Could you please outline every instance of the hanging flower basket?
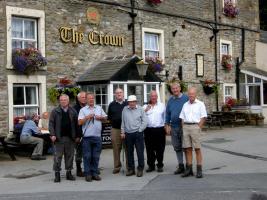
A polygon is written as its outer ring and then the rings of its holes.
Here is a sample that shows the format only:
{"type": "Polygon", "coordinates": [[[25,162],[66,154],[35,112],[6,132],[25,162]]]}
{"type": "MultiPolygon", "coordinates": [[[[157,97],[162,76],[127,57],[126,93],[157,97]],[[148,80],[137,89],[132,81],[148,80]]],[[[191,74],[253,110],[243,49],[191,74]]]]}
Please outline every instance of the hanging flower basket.
{"type": "Polygon", "coordinates": [[[175,83],[179,83],[181,88],[181,92],[186,92],[188,88],[187,82],[186,84],[185,82],[180,80],[177,80],[174,78],[166,82],[167,89],[170,94],[172,94],[171,87],[172,84],[175,83]]]}
{"type": "Polygon", "coordinates": [[[161,72],[163,70],[164,66],[163,62],[160,58],[156,57],[146,57],[145,59],[146,63],[150,64],[148,66],[148,70],[149,70],[154,73],[157,72],[161,72]]]}
{"type": "Polygon", "coordinates": [[[232,18],[235,18],[239,13],[239,9],[235,6],[236,5],[232,3],[231,0],[227,0],[229,1],[225,1],[223,11],[225,16],[232,18]]]}
{"type": "Polygon", "coordinates": [[[200,81],[201,84],[203,88],[203,90],[206,95],[211,95],[209,94],[215,93],[217,94],[219,90],[219,84],[212,80],[208,80],[208,79],[204,81],[200,81]]]}
{"type": "Polygon", "coordinates": [[[68,95],[71,100],[75,99],[77,95],[80,91],[81,90],[80,87],[73,84],[71,83],[73,82],[65,77],[62,78],[60,78],[59,83],[54,87],[49,88],[48,91],[48,97],[50,101],[54,104],[56,103],[59,98],[61,94],[65,94],[68,95]]]}
{"type": "Polygon", "coordinates": [[[16,70],[24,74],[28,75],[37,71],[47,64],[47,63],[46,59],[42,56],[39,50],[34,48],[27,48],[23,49],[14,49],[12,53],[12,64],[16,70]]]}
{"type": "Polygon", "coordinates": [[[231,55],[222,55],[222,57],[221,64],[224,69],[228,71],[229,71],[233,68],[232,59],[231,55]]]}
{"type": "Polygon", "coordinates": [[[147,0],[148,3],[153,5],[157,5],[163,2],[163,0],[147,0]]]}

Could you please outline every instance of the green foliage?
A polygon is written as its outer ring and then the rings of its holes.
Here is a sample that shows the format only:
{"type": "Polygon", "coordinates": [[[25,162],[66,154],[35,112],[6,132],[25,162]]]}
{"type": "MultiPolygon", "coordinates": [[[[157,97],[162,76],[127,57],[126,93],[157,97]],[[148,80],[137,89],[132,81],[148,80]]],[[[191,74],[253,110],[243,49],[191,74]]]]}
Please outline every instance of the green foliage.
{"type": "Polygon", "coordinates": [[[56,103],[58,99],[61,94],[67,94],[70,98],[71,99],[75,99],[78,93],[80,92],[80,88],[76,86],[77,87],[53,87],[48,89],[48,97],[50,101],[54,104],[56,103]]]}

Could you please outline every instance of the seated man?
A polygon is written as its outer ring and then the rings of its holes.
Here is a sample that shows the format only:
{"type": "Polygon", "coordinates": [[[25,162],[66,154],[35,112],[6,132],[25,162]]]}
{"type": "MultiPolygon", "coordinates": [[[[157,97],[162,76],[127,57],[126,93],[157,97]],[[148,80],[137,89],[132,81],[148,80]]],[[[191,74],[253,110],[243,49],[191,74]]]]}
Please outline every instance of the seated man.
{"type": "Polygon", "coordinates": [[[23,127],[20,137],[20,142],[23,144],[36,144],[36,145],[32,154],[31,159],[34,160],[44,160],[46,159],[43,155],[42,157],[43,151],[43,139],[36,137],[34,137],[34,134],[40,134],[40,131],[37,126],[35,122],[39,119],[38,115],[34,114],[33,115],[31,120],[26,120],[23,127]]]}
{"type": "Polygon", "coordinates": [[[41,119],[39,120],[38,127],[40,130],[42,134],[49,134],[48,126],[49,122],[49,113],[47,112],[43,112],[41,119]]]}

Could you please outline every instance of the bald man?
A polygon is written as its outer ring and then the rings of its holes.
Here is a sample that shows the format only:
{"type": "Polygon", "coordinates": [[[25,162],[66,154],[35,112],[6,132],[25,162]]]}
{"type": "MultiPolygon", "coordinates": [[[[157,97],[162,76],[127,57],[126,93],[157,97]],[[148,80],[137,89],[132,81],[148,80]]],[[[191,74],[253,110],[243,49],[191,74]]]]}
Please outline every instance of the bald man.
{"type": "Polygon", "coordinates": [[[189,101],[185,103],[180,114],[180,118],[182,119],[183,133],[184,133],[183,138],[183,147],[185,151],[186,163],[186,169],[183,175],[181,176],[184,177],[193,176],[192,161],[192,152],[193,148],[194,148],[196,156],[197,165],[197,169],[196,178],[201,178],[203,177],[202,172],[202,158],[200,138],[201,134],[201,130],[205,122],[205,120],[207,116],[207,114],[205,106],[203,102],[196,99],[197,93],[197,92],[196,88],[192,87],[188,89],[188,93],[189,101]]]}
{"type": "Polygon", "coordinates": [[[155,170],[155,163],[157,160],[157,172],[163,172],[163,165],[164,167],[163,161],[166,139],[166,137],[164,128],[165,116],[165,105],[162,103],[158,101],[158,97],[157,92],[153,90],[153,91],[150,92],[150,99],[148,104],[143,106],[145,107],[144,108],[148,121],[147,127],[144,132],[145,146],[146,144],[147,160],[148,168],[145,172],[151,172],[155,170]]]}

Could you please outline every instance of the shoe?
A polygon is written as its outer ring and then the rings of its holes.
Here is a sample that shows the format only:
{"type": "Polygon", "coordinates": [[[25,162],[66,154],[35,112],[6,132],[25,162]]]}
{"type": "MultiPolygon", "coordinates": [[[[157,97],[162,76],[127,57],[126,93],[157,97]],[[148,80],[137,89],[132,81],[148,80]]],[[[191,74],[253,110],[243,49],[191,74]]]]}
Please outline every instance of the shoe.
{"type": "Polygon", "coordinates": [[[185,172],[180,176],[183,177],[187,177],[195,175],[193,174],[192,165],[186,165],[186,169],[185,172]]]}
{"type": "Polygon", "coordinates": [[[150,172],[155,171],[155,168],[151,167],[147,167],[149,168],[145,171],[149,173],[150,172]]]}
{"type": "Polygon", "coordinates": [[[101,177],[98,175],[94,176],[92,176],[92,180],[101,181],[101,177]]]}
{"type": "Polygon", "coordinates": [[[126,172],[126,176],[130,176],[135,175],[135,171],[133,170],[129,170],[126,172]]]}
{"type": "Polygon", "coordinates": [[[179,165],[175,172],[173,173],[176,175],[184,173],[185,170],[184,165],[185,164],[179,164],[179,165]]]}
{"type": "Polygon", "coordinates": [[[84,177],[84,173],[82,172],[81,163],[80,162],[76,162],[76,176],[80,177],[84,177]]]}
{"type": "Polygon", "coordinates": [[[157,172],[161,173],[162,171],[163,173],[163,167],[158,167],[157,172]]]}
{"type": "Polygon", "coordinates": [[[32,155],[31,158],[31,160],[46,160],[46,157],[39,155],[32,155]]]}
{"type": "Polygon", "coordinates": [[[197,165],[196,179],[197,178],[203,178],[202,169],[202,165],[197,165]]]}
{"type": "Polygon", "coordinates": [[[69,180],[74,181],[75,179],[76,178],[72,175],[71,171],[67,171],[66,174],[66,179],[69,180]]]}
{"type": "Polygon", "coordinates": [[[119,173],[120,171],[120,169],[118,167],[117,169],[113,169],[112,173],[115,174],[119,173]]]}
{"type": "Polygon", "coordinates": [[[143,170],[138,170],[137,173],[136,177],[137,176],[138,177],[142,177],[143,175],[143,170]]]}
{"type": "Polygon", "coordinates": [[[92,182],[92,176],[91,175],[87,175],[86,177],[85,175],[85,181],[88,182],[92,182]]]}
{"type": "Polygon", "coordinates": [[[60,172],[55,172],[55,177],[54,182],[56,183],[61,181],[60,178],[60,172]]]}

